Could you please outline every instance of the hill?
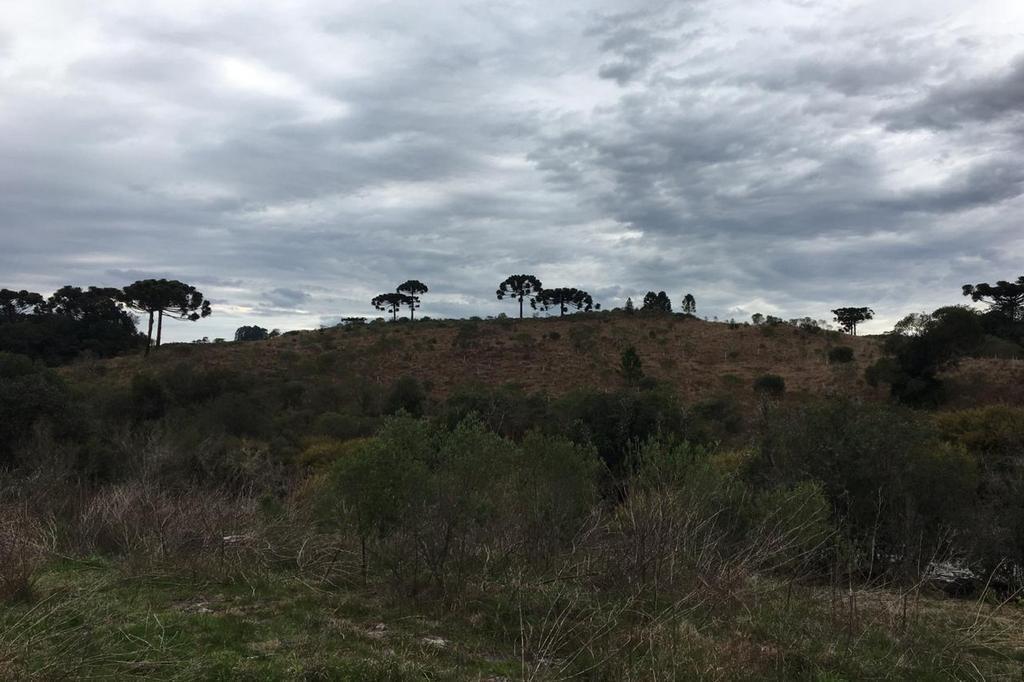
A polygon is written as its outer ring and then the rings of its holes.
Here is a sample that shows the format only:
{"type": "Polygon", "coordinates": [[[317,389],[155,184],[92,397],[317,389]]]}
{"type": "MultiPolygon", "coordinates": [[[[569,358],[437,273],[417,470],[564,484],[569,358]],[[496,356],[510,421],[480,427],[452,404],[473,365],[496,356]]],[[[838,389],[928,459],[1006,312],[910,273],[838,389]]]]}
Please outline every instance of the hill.
{"type": "Polygon", "coordinates": [[[957,408],[1020,400],[1024,364],[1014,359],[967,359],[946,375],[952,399],[943,413],[901,406],[862,378],[882,352],[882,339],[789,325],[754,326],[608,312],[560,318],[384,322],[292,333],[260,342],[167,345],[150,354],[80,361],[55,371],[25,357],[0,355],[0,678],[317,679],[996,679],[1019,673],[1024,616],[1017,599],[1023,588],[1024,407],[957,408]],[[761,401],[753,382],[770,373],[785,379],[783,399],[761,401]],[[635,349],[647,380],[627,383],[620,370],[626,349],[635,349]]]}
{"type": "Polygon", "coordinates": [[[622,351],[633,346],[642,360],[644,374],[674,388],[687,403],[714,395],[730,395],[741,403],[753,401],[752,381],[766,373],[783,376],[789,396],[855,395],[870,399],[885,397],[883,392],[865,385],[862,371],[880,356],[878,338],[853,336],[825,330],[804,330],[787,324],[754,326],[705,321],[681,315],[632,315],[601,313],[560,318],[424,321],[412,323],[380,323],[291,333],[263,342],[167,345],[146,359],[139,354],[106,361],[79,363],[66,371],[80,379],[97,373],[124,378],[146,367],[162,369],[187,359],[189,363],[208,368],[228,368],[276,380],[313,374],[342,381],[356,377],[384,387],[401,377],[414,377],[424,385],[431,399],[442,400],[460,386],[518,384],[528,391],[560,396],[577,388],[612,390],[624,385],[619,372],[622,351]],[[846,363],[829,362],[828,352],[839,345],[853,348],[853,361],[846,363]]]}

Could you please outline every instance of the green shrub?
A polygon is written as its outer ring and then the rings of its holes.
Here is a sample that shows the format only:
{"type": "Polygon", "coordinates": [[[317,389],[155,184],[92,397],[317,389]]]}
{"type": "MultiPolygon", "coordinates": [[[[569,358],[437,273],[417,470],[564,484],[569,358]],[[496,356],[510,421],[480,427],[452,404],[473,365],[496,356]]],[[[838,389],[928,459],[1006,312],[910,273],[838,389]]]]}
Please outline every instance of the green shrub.
{"type": "Polygon", "coordinates": [[[755,379],[753,386],[754,391],[759,395],[766,397],[781,397],[785,392],[785,381],[783,377],[773,374],[766,374],[755,379]]]}
{"type": "Polygon", "coordinates": [[[693,404],[688,410],[686,416],[686,433],[689,440],[705,444],[725,441],[741,432],[743,425],[743,416],[739,405],[733,397],[725,396],[704,399],[693,404]]]}
{"type": "Polygon", "coordinates": [[[828,360],[833,363],[838,363],[843,364],[852,362],[854,359],[854,352],[852,348],[847,346],[837,346],[828,350],[828,360]]]}
{"type": "Polygon", "coordinates": [[[790,485],[806,481],[820,481],[833,509],[833,516],[864,563],[882,571],[901,559],[904,571],[933,556],[952,529],[961,528],[974,498],[977,475],[975,462],[962,448],[940,442],[927,420],[908,410],[838,401],[796,407],[776,412],[764,425],[757,456],[751,464],[751,473],[760,483],[790,485]]]}
{"type": "Polygon", "coordinates": [[[949,306],[934,311],[918,336],[906,336],[895,333],[887,335],[884,349],[890,357],[882,358],[865,371],[865,379],[872,385],[888,383],[893,396],[908,404],[924,406],[941,404],[945,396],[942,382],[937,376],[940,371],[957,363],[959,359],[976,351],[983,341],[985,336],[982,317],[971,309],[958,306],[949,306]]]}
{"type": "Polygon", "coordinates": [[[482,333],[478,324],[471,322],[460,322],[457,327],[457,331],[453,341],[453,346],[461,350],[465,350],[477,347],[479,343],[482,333]]]}
{"type": "Polygon", "coordinates": [[[250,387],[250,382],[237,372],[229,369],[196,367],[193,363],[180,362],[158,376],[160,383],[166,391],[168,399],[178,405],[189,407],[211,400],[229,391],[247,391],[250,387]]]}
{"type": "Polygon", "coordinates": [[[384,409],[384,414],[396,414],[402,410],[413,416],[419,416],[423,414],[424,407],[426,400],[426,394],[419,382],[414,377],[403,376],[394,383],[385,398],[384,409]]]}
{"type": "Polygon", "coordinates": [[[565,441],[532,434],[519,446],[487,430],[478,420],[469,419],[451,430],[407,417],[389,418],[376,437],[332,465],[318,505],[322,520],[353,524],[363,539],[365,565],[373,564],[387,570],[399,588],[413,593],[429,585],[440,594],[464,587],[466,582],[483,571],[502,569],[507,562],[523,559],[522,547],[534,548],[526,555],[547,556],[546,546],[572,536],[596,499],[596,460],[590,452],[565,441]]]}
{"type": "Polygon", "coordinates": [[[678,398],[671,390],[624,391],[611,393],[577,390],[552,403],[545,426],[553,431],[566,434],[576,442],[593,446],[613,475],[622,475],[629,450],[636,443],[660,435],[666,438],[684,438],[685,418],[678,398]]]}
{"type": "Polygon", "coordinates": [[[601,470],[600,461],[592,448],[581,446],[562,438],[545,436],[538,432],[532,432],[518,445],[514,458],[513,479],[510,490],[513,503],[508,512],[512,514],[520,537],[531,548],[534,559],[556,556],[559,549],[567,545],[579,530],[583,521],[598,500],[598,483],[601,470]]]}
{"type": "Polygon", "coordinates": [[[971,356],[985,358],[1018,359],[1024,357],[1024,347],[1017,343],[1009,339],[1001,338],[988,334],[976,349],[971,352],[971,356]]]}
{"type": "Polygon", "coordinates": [[[953,446],[965,448],[975,459],[980,469],[980,478],[969,530],[962,538],[962,548],[967,550],[978,574],[992,576],[994,581],[1008,590],[1024,588],[1024,472],[1024,407],[988,406],[936,415],[935,419],[940,436],[953,446]]]}
{"type": "Polygon", "coordinates": [[[963,446],[989,463],[995,465],[1002,461],[1020,459],[1024,462],[1024,408],[998,405],[936,414],[935,419],[940,434],[943,439],[963,446]]]}
{"type": "Polygon", "coordinates": [[[358,438],[343,440],[332,438],[317,438],[308,442],[299,456],[299,463],[303,465],[317,468],[330,465],[340,459],[354,456],[371,441],[367,438],[358,438]]]}
{"type": "Polygon", "coordinates": [[[526,351],[532,350],[537,346],[533,335],[527,332],[520,332],[512,335],[511,340],[518,349],[526,351]]]}
{"type": "Polygon", "coordinates": [[[779,568],[810,560],[833,530],[829,522],[829,508],[819,485],[804,483],[752,492],[737,475],[737,469],[721,465],[707,449],[687,443],[671,444],[654,438],[635,447],[631,453],[629,474],[623,486],[625,501],[615,509],[609,530],[613,534],[605,557],[614,582],[640,587],[643,592],[685,594],[696,586],[736,579],[737,564],[742,564],[745,571],[779,568]]]}
{"type": "Polygon", "coordinates": [[[374,429],[375,420],[347,413],[331,412],[326,412],[317,416],[312,423],[311,430],[312,434],[342,440],[370,435],[374,429]]]}
{"type": "Polygon", "coordinates": [[[0,351],[0,379],[12,379],[20,377],[39,373],[40,369],[35,364],[31,358],[27,356],[0,351]]]}
{"type": "Polygon", "coordinates": [[[408,418],[389,419],[376,438],[351,457],[340,459],[332,468],[327,491],[327,509],[337,509],[336,502],[342,503],[342,513],[352,520],[372,555],[366,559],[380,561],[401,588],[415,592],[428,581],[443,594],[453,577],[464,578],[476,548],[489,538],[485,528],[501,508],[500,502],[512,459],[512,445],[483,429],[479,423],[467,422],[451,432],[408,418]]]}
{"type": "Polygon", "coordinates": [[[269,437],[273,426],[266,405],[254,395],[232,392],[220,396],[207,404],[202,413],[203,420],[209,429],[214,430],[221,429],[232,436],[269,437]]]}
{"type": "Polygon", "coordinates": [[[644,376],[643,367],[642,362],[634,346],[630,346],[621,353],[620,368],[620,374],[626,382],[631,385],[637,385],[644,376]]]}
{"type": "Polygon", "coordinates": [[[148,374],[137,374],[132,378],[131,387],[131,404],[133,416],[138,420],[149,420],[161,418],[167,409],[168,399],[162,384],[154,377],[148,374]]]}
{"type": "Polygon", "coordinates": [[[461,386],[448,397],[441,411],[442,420],[449,428],[453,428],[473,414],[481,420],[493,431],[507,437],[520,438],[532,429],[545,423],[548,407],[547,398],[540,394],[525,392],[522,386],[514,384],[504,384],[497,387],[485,386],[461,386]]]}
{"type": "Polygon", "coordinates": [[[570,327],[568,333],[570,344],[574,350],[581,353],[593,350],[598,331],[597,327],[587,324],[576,323],[570,327]]]}
{"type": "Polygon", "coordinates": [[[58,436],[70,429],[73,423],[71,394],[65,384],[53,371],[32,363],[28,358],[0,352],[0,471],[13,462],[14,452],[18,443],[29,435],[37,423],[45,421],[58,428],[58,436]]]}

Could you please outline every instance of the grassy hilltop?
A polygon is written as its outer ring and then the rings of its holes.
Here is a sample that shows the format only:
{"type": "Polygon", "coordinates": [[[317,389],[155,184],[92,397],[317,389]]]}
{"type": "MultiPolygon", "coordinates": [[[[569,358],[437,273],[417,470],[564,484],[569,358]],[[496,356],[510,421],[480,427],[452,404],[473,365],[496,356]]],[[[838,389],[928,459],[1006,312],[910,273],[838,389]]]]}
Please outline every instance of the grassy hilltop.
{"type": "Polygon", "coordinates": [[[385,387],[399,377],[413,377],[429,388],[430,396],[441,401],[459,387],[475,384],[494,386],[513,382],[528,392],[543,392],[557,397],[578,388],[616,391],[624,385],[619,372],[621,353],[633,346],[641,358],[644,374],[673,388],[686,401],[695,401],[713,394],[727,394],[741,401],[753,400],[752,381],[766,373],[783,376],[788,393],[798,396],[850,395],[868,398],[885,395],[865,385],[862,371],[879,357],[879,344],[876,338],[852,336],[819,329],[808,331],[786,324],[757,326],[711,322],[680,315],[596,313],[562,318],[420,321],[412,323],[382,323],[297,332],[257,343],[169,344],[148,359],[137,355],[74,367],[71,374],[84,378],[91,369],[123,377],[140,370],[186,362],[206,367],[232,368],[258,377],[276,380],[313,374],[343,379],[358,376],[385,387]],[[854,349],[851,363],[829,361],[828,351],[840,345],[854,349]]]}

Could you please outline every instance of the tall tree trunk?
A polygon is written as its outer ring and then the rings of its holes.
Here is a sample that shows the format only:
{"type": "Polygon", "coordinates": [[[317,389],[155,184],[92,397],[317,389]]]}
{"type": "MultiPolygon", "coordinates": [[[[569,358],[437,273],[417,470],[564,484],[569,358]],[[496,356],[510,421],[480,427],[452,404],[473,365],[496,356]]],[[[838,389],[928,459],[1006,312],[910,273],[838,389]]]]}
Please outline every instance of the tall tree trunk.
{"type": "Polygon", "coordinates": [[[392,310],[393,314],[393,321],[397,321],[397,313],[398,307],[394,306],[392,310]]]}
{"type": "Polygon", "coordinates": [[[414,302],[410,303],[410,321],[414,321],[415,300],[414,302]]]}
{"type": "Polygon", "coordinates": [[[153,318],[153,311],[149,310],[149,315],[147,337],[147,344],[145,352],[145,355],[148,356],[152,342],[153,318]]]}
{"type": "Polygon", "coordinates": [[[519,299],[519,318],[523,320],[523,296],[524,295],[520,294],[519,299]]]}
{"type": "Polygon", "coordinates": [[[159,348],[161,344],[162,332],[162,321],[163,313],[162,309],[158,311],[158,315],[157,338],[156,347],[159,348]]]}

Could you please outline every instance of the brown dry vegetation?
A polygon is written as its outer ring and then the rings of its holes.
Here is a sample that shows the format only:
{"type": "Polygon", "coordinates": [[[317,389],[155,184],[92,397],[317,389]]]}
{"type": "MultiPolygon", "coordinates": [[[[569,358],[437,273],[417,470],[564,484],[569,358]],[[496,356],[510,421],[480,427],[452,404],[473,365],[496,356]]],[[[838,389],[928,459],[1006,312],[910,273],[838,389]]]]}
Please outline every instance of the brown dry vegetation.
{"type": "Polygon", "coordinates": [[[351,329],[339,328],[292,334],[264,342],[211,344],[207,346],[169,345],[150,358],[134,356],[77,365],[67,371],[79,376],[100,367],[112,377],[126,378],[141,368],[180,361],[183,356],[203,367],[226,367],[283,379],[302,361],[319,362],[324,373],[344,378],[356,374],[385,387],[401,376],[414,376],[430,389],[431,398],[442,399],[457,387],[469,384],[496,385],[515,382],[529,391],[541,391],[557,397],[579,387],[602,390],[620,388],[623,382],[617,371],[623,349],[635,346],[647,375],[672,386],[684,401],[694,401],[712,394],[731,395],[742,402],[754,399],[750,388],[755,378],[768,373],[783,376],[788,394],[799,396],[846,395],[882,399],[886,392],[866,386],[862,371],[880,356],[880,343],[876,337],[858,337],[826,331],[812,333],[787,325],[754,327],[671,316],[622,315],[605,313],[558,318],[473,321],[427,321],[408,324],[377,324],[351,329]],[[846,364],[829,363],[826,352],[840,345],[854,348],[854,361],[846,364]]]}
{"type": "Polygon", "coordinates": [[[1024,359],[969,358],[961,361],[957,367],[945,374],[944,378],[948,379],[950,400],[945,407],[949,409],[969,408],[980,405],[995,404],[1020,405],[1024,404],[1024,359]]]}

